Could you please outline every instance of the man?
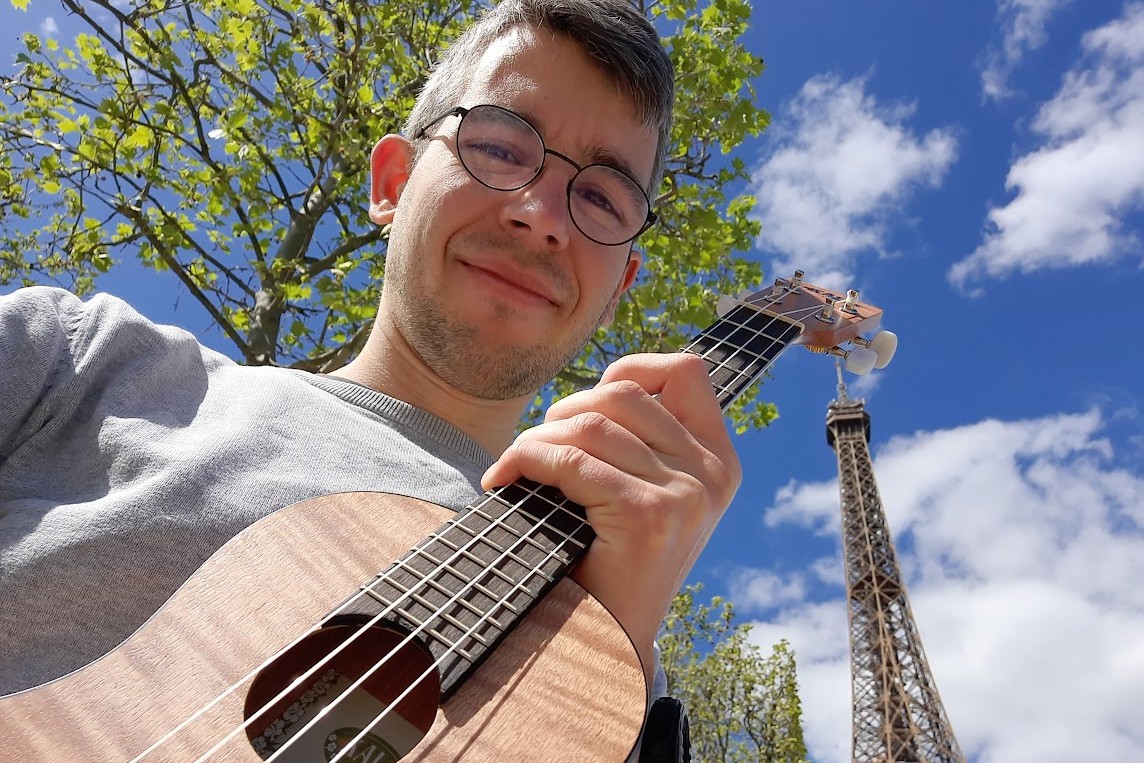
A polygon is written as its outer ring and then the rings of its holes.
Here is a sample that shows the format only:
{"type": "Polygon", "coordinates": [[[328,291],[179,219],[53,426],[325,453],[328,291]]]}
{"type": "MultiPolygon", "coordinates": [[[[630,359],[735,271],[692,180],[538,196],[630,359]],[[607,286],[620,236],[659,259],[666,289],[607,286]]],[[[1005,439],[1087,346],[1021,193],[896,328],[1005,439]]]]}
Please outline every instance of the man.
{"type": "Polygon", "coordinates": [[[655,668],[653,638],[669,604],[737,488],[740,470],[701,360],[685,355],[635,355],[611,365],[597,386],[553,404],[542,424],[513,439],[522,410],[613,313],[642,263],[632,244],[652,219],[648,201],[658,185],[671,112],[671,69],[653,28],[622,0],[507,0],[457,42],[426,85],[403,136],[385,136],[373,149],[370,217],[391,227],[386,278],[375,327],[360,357],[330,377],[236,365],[196,344],[185,332],[150,324],[120,302],[101,297],[85,304],[61,292],[35,288],[3,299],[0,311],[0,582],[1,694],[33,686],[86,664],[130,635],[214,550],[245,526],[283,505],[332,491],[373,490],[407,494],[459,509],[485,489],[524,477],[557,487],[586,509],[597,537],[573,577],[607,607],[630,635],[651,681],[655,668]]]}

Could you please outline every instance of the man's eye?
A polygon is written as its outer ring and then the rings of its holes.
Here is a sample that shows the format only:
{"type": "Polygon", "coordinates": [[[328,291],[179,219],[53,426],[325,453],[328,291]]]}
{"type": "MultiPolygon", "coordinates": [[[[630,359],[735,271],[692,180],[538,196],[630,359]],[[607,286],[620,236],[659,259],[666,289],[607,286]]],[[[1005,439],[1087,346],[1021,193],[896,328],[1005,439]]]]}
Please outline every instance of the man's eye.
{"type": "Polygon", "coordinates": [[[579,187],[575,189],[578,197],[590,205],[596,214],[603,214],[609,216],[618,220],[622,220],[623,216],[617,205],[613,204],[609,196],[598,189],[593,187],[579,187]]]}
{"type": "Polygon", "coordinates": [[[474,141],[467,144],[469,150],[476,151],[488,159],[506,163],[519,164],[517,153],[511,145],[503,142],[490,140],[485,140],[481,141],[474,141]]]}

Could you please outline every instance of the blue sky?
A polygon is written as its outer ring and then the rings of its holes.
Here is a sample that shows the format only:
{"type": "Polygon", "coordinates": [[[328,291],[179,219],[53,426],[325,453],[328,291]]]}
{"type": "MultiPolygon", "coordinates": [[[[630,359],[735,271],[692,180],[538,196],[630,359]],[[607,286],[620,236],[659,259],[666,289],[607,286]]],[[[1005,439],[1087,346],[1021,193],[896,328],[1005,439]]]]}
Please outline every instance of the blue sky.
{"type": "MultiPolygon", "coordinates": [[[[891,367],[850,384],[872,415],[876,471],[929,661],[960,743],[973,762],[1144,761],[1144,439],[1137,289],[1144,287],[1144,3],[1068,0],[921,3],[893,0],[878,3],[772,0],[757,4],[748,45],[768,63],[756,91],[773,118],[771,130],[739,151],[750,167],[763,232],[754,251],[769,278],[802,267],[812,281],[856,289],[887,311],[884,326],[898,333],[902,344],[891,367]]],[[[836,382],[831,362],[795,348],[779,359],[764,394],[779,404],[781,417],[771,428],[739,439],[747,479],[692,576],[711,592],[730,595],[762,644],[788,637],[798,652],[808,745],[818,763],[849,761],[850,691],[835,465],[824,436],[824,415],[836,382]]],[[[134,274],[102,282],[158,320],[177,320],[198,333],[208,324],[186,296],[154,289],[155,282],[134,274]]],[[[50,31],[59,6],[36,0],[26,15],[0,1],[0,55],[7,59],[20,30],[50,31]]]]}
{"type": "MultiPolygon", "coordinates": [[[[900,335],[899,355],[887,369],[850,386],[872,413],[875,468],[929,661],[962,748],[977,762],[1144,760],[1144,483],[1140,359],[1134,291],[1141,286],[1144,192],[1144,4],[1055,0],[988,3],[814,2],[761,2],[755,7],[753,48],[768,61],[757,90],[773,117],[772,128],[748,152],[763,230],[756,252],[769,275],[798,267],[837,286],[852,285],[887,311],[884,325],[900,335]]],[[[823,435],[823,415],[833,392],[834,371],[817,356],[792,351],[778,361],[767,393],[783,415],[769,430],[742,438],[747,480],[695,574],[732,598],[764,644],[786,636],[799,654],[807,739],[815,761],[848,761],[851,706],[835,463],[823,435]]]]}

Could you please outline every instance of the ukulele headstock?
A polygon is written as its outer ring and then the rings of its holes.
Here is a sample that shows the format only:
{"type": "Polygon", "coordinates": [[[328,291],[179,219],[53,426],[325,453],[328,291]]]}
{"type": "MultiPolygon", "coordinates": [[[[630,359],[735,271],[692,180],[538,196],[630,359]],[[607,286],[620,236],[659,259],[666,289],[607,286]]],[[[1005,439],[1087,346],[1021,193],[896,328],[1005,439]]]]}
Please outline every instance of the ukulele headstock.
{"type": "Polygon", "coordinates": [[[800,269],[789,279],[777,278],[771,286],[756,292],[745,294],[737,299],[723,297],[717,310],[722,317],[736,305],[742,304],[801,325],[803,333],[791,343],[803,345],[812,352],[834,355],[845,359],[847,369],[861,376],[873,368],[884,368],[892,358],[897,346],[897,337],[892,332],[880,331],[869,340],[861,335],[876,328],[884,314],[882,309],[860,301],[858,291],[850,290],[844,295],[803,280],[804,273],[800,269]],[[848,342],[853,347],[843,348],[848,342]]]}

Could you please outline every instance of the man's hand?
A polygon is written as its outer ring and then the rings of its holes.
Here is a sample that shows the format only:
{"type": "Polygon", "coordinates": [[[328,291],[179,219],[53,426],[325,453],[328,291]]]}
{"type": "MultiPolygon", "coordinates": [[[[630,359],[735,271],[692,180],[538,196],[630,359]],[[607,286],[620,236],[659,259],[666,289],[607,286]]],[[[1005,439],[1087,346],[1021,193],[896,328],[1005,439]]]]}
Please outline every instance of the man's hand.
{"type": "Polygon", "coordinates": [[[597,387],[571,395],[550,407],[542,424],[521,434],[482,478],[486,489],[509,483],[522,476],[560,489],[568,498],[584,506],[597,537],[572,577],[610,610],[634,642],[648,674],[652,669],[652,643],[670,604],[741,482],[741,469],[708,378],[705,364],[696,356],[644,354],[625,357],[608,367],[597,387]]]}

